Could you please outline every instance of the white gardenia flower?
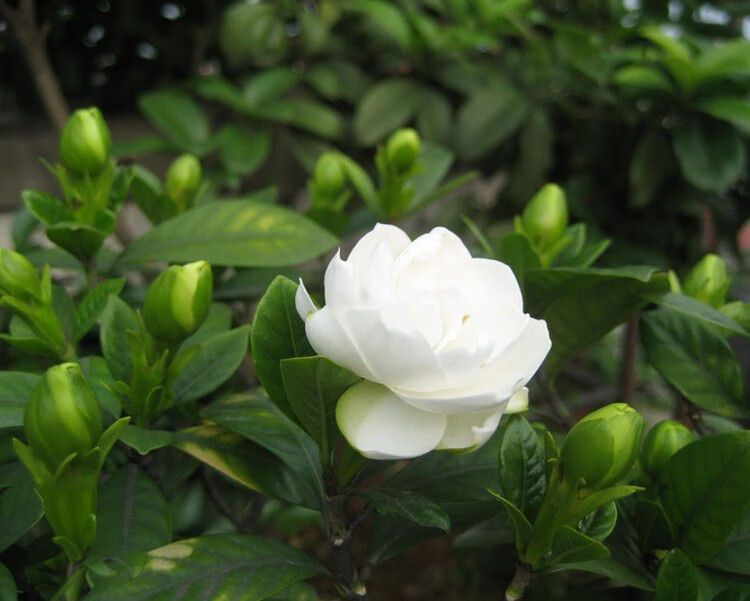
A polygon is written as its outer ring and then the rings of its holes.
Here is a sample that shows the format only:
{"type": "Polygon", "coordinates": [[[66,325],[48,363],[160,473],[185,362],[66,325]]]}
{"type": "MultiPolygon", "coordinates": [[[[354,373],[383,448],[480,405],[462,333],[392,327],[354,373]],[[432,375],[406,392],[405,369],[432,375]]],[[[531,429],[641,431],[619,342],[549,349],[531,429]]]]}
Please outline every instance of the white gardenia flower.
{"type": "Polygon", "coordinates": [[[376,459],[411,458],[436,449],[473,450],[491,438],[508,403],[523,411],[528,393],[524,387],[542,363],[551,345],[546,323],[523,313],[523,299],[515,277],[508,265],[492,260],[472,257],[459,237],[441,226],[413,241],[396,226],[379,224],[357,243],[345,262],[338,252],[327,268],[324,281],[326,305],[318,311],[301,281],[296,296],[296,307],[306,326],[306,335],[316,352],[347,368],[366,380],[345,391],[336,408],[337,423],[349,443],[365,456],[376,459]]]}

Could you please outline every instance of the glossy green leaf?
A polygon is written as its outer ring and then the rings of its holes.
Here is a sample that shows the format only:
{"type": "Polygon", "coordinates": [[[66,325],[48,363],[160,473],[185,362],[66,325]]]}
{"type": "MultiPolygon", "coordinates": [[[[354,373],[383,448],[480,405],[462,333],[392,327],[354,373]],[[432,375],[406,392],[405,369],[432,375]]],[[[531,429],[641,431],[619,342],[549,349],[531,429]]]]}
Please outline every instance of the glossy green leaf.
{"type": "Polygon", "coordinates": [[[276,67],[265,69],[260,71],[245,84],[242,91],[242,95],[246,105],[255,107],[267,103],[272,102],[276,100],[297,82],[298,76],[292,69],[285,67],[276,67]]]}
{"type": "Polygon", "coordinates": [[[418,161],[418,173],[409,179],[408,183],[414,187],[414,193],[409,210],[413,210],[413,207],[423,208],[425,200],[436,188],[449,171],[454,159],[453,154],[447,150],[437,145],[426,142],[422,144],[422,149],[418,161]]]}
{"type": "Polygon", "coordinates": [[[317,507],[325,495],[321,465],[315,444],[304,431],[288,418],[269,400],[259,396],[235,395],[210,405],[203,410],[202,415],[212,421],[232,430],[277,456],[289,466],[297,475],[306,488],[306,498],[314,498],[318,502],[312,507],[317,507]]]}
{"type": "Polygon", "coordinates": [[[526,310],[535,316],[546,319],[553,345],[545,364],[548,372],[554,374],[577,352],[592,343],[642,309],[648,303],[645,296],[668,291],[668,283],[665,275],[655,274],[654,268],[640,267],[627,267],[616,269],[592,269],[561,268],[528,270],[524,278],[526,310]]]}
{"type": "Polygon", "coordinates": [[[131,357],[127,334],[127,330],[138,331],[138,324],[135,311],[126,304],[123,300],[118,297],[110,295],[109,299],[101,318],[101,328],[100,333],[102,352],[113,376],[118,380],[129,381],[131,357]]]}
{"type": "Polygon", "coordinates": [[[146,455],[152,451],[169,446],[174,442],[175,438],[173,433],[169,431],[149,429],[133,425],[128,425],[121,435],[119,440],[136,450],[140,455],[146,455]]]}
{"type": "Polygon", "coordinates": [[[36,491],[30,479],[25,479],[12,485],[0,493],[0,552],[10,547],[38,522],[44,514],[42,499],[36,491]]]}
{"type": "Polygon", "coordinates": [[[281,368],[281,361],[290,358],[309,356],[316,354],[306,339],[304,323],[295,309],[295,296],[298,285],[284,276],[277,276],[273,281],[259,303],[254,319],[251,337],[251,349],[258,378],[275,404],[291,418],[295,415],[290,404],[283,382],[281,368]]]}
{"type": "Polygon", "coordinates": [[[506,511],[508,518],[514,529],[516,551],[519,557],[523,558],[524,554],[532,535],[532,526],[530,522],[516,505],[509,500],[491,490],[489,491],[502,504],[506,511]]]}
{"type": "Polygon", "coordinates": [[[0,563],[0,601],[18,601],[18,593],[16,584],[12,574],[6,566],[0,563]]]}
{"type": "Polygon", "coordinates": [[[209,313],[205,320],[198,329],[181,344],[181,349],[187,349],[194,345],[201,344],[217,336],[230,330],[232,322],[232,312],[231,307],[225,304],[216,302],[211,305],[209,313]]]}
{"type": "Polygon", "coordinates": [[[709,563],[708,566],[728,572],[746,575],[750,575],[750,507],[747,508],[742,518],[730,535],[726,543],[709,563]]]}
{"type": "Polygon", "coordinates": [[[610,554],[607,548],[600,542],[581,533],[569,526],[562,526],[555,536],[554,539],[550,557],[544,560],[547,565],[553,565],[557,563],[574,563],[595,560],[599,560],[608,557],[610,554]]]}
{"type": "Polygon", "coordinates": [[[635,517],[635,523],[637,527],[640,547],[645,550],[662,549],[672,548],[674,542],[674,536],[672,532],[671,527],[662,507],[658,502],[648,499],[639,499],[636,506],[635,517]]]}
{"type": "Polygon", "coordinates": [[[507,140],[522,124],[527,112],[526,103],[518,91],[509,84],[499,87],[483,89],[473,94],[459,109],[456,128],[457,136],[456,145],[459,155],[468,160],[476,159],[484,155],[507,140]]]}
{"type": "Polygon", "coordinates": [[[101,486],[97,516],[97,536],[93,544],[87,562],[94,563],[107,559],[122,558],[127,554],[135,552],[145,552],[171,542],[172,530],[170,509],[161,491],[151,478],[135,465],[130,464],[124,467],[101,486]]]}
{"type": "Polygon", "coordinates": [[[174,90],[159,90],[143,94],[138,100],[139,108],[154,126],[167,136],[181,151],[189,151],[199,155],[203,154],[205,144],[210,134],[209,125],[204,112],[200,105],[191,97],[185,93],[174,90]]]}
{"type": "Polygon", "coordinates": [[[234,534],[224,534],[183,540],[148,552],[142,570],[135,576],[124,574],[102,582],[86,597],[86,601],[131,601],[135,599],[154,601],[195,601],[211,599],[232,599],[238,601],[261,601],[290,586],[311,577],[326,575],[326,570],[307,554],[286,544],[257,536],[234,534]]]}
{"type": "Polygon", "coordinates": [[[677,546],[688,555],[695,564],[700,565],[712,559],[724,544],[741,519],[750,501],[750,489],[747,485],[747,475],[750,471],[750,431],[736,431],[710,436],[689,444],[672,456],[663,472],[664,489],[661,495],[662,504],[675,533],[677,546]]]}
{"type": "Polygon", "coordinates": [[[269,133],[265,131],[251,131],[235,126],[227,126],[217,135],[219,142],[219,149],[222,165],[231,173],[239,175],[251,175],[261,166],[268,156],[270,149],[271,138],[269,133]]]}
{"type": "Polygon", "coordinates": [[[750,333],[741,325],[721,310],[717,310],[707,304],[682,294],[670,293],[660,295],[656,295],[649,298],[654,302],[671,310],[722,328],[733,334],[741,335],[746,337],[750,336],[750,333]]]}
{"type": "Polygon", "coordinates": [[[498,253],[498,259],[504,262],[510,266],[519,282],[519,284],[524,290],[526,271],[533,269],[539,269],[541,265],[539,257],[532,247],[528,239],[524,234],[518,233],[512,233],[503,237],[501,241],[498,253]]]}
{"type": "Polygon", "coordinates": [[[453,540],[453,546],[457,549],[467,549],[484,548],[507,544],[513,544],[515,540],[515,532],[506,512],[502,512],[493,517],[470,527],[457,535],[453,540]]]}
{"type": "Polygon", "coordinates": [[[662,561],[658,574],[655,601],[697,601],[698,593],[697,572],[689,557],[678,549],[672,549],[662,561]]]}
{"type": "Polygon", "coordinates": [[[352,7],[355,8],[399,45],[403,48],[409,48],[411,40],[411,30],[408,22],[405,16],[398,6],[384,0],[356,0],[352,3],[352,7]]]}
{"type": "Polygon", "coordinates": [[[292,109],[292,116],[289,123],[325,139],[336,140],[341,138],[344,132],[344,121],[337,111],[322,103],[304,99],[297,99],[288,101],[292,109]]]}
{"type": "Polygon", "coordinates": [[[95,324],[101,315],[108,303],[109,295],[119,296],[125,284],[124,278],[118,278],[104,281],[89,291],[87,293],[76,308],[75,313],[75,321],[74,332],[72,342],[77,343],[95,324]]]}
{"type": "Polygon", "coordinates": [[[46,232],[48,239],[86,264],[96,254],[111,231],[103,231],[87,224],[72,222],[60,222],[47,227],[46,232]]]}
{"type": "Polygon", "coordinates": [[[74,220],[73,214],[66,202],[45,192],[34,190],[23,190],[22,197],[25,204],[30,213],[38,220],[47,225],[53,225],[59,222],[69,222],[74,220]]]}
{"type": "Polygon", "coordinates": [[[40,376],[32,373],[9,371],[0,371],[0,428],[22,427],[23,423],[23,417],[26,404],[34,388],[40,380],[40,376]]]}
{"type": "Polygon", "coordinates": [[[660,69],[646,65],[628,65],[615,72],[614,76],[614,80],[618,85],[629,88],[634,88],[638,91],[645,90],[650,90],[658,92],[673,92],[674,86],[660,69]]]}
{"type": "Polygon", "coordinates": [[[119,418],[122,411],[121,400],[113,391],[115,381],[111,373],[107,363],[103,357],[93,355],[88,357],[84,357],[77,360],[84,375],[92,387],[102,408],[114,418],[119,418]]]}
{"type": "Polygon", "coordinates": [[[647,359],[665,379],[690,401],[701,407],[728,417],[737,417],[750,415],[744,399],[744,381],[741,368],[731,348],[719,330],[711,325],[674,311],[659,310],[644,315],[641,320],[641,337],[647,359]]]}
{"type": "MultiPolygon", "coordinates": [[[[244,359],[247,352],[250,330],[249,326],[242,326],[215,336],[201,343],[197,355],[187,364],[174,381],[172,388],[175,395],[174,403],[179,404],[191,402],[199,399],[214,391],[234,374],[244,359]]],[[[185,352],[191,352],[189,347],[176,356],[178,361],[181,354],[185,352]]]]}
{"type": "Polygon", "coordinates": [[[355,139],[360,145],[369,146],[381,141],[384,137],[398,128],[407,124],[413,117],[417,111],[420,97],[420,88],[410,80],[405,78],[382,80],[370,88],[366,94],[361,98],[354,115],[353,126],[355,139]]]}
{"type": "Polygon", "coordinates": [[[710,119],[700,119],[695,117],[690,119],[679,129],[675,132],[673,139],[673,147],[684,177],[691,183],[700,189],[711,192],[721,192],[735,183],[740,176],[745,165],[746,153],[743,141],[735,128],[721,121],[710,119]]]}
{"type": "Polygon", "coordinates": [[[175,433],[176,440],[174,446],[239,483],[270,497],[315,508],[318,504],[318,497],[312,494],[310,484],[298,476],[296,472],[276,455],[245,437],[222,426],[211,424],[205,424],[181,430],[175,433]]]}
{"type": "Polygon", "coordinates": [[[381,515],[393,514],[401,516],[421,526],[432,528],[438,528],[448,533],[450,527],[450,520],[447,514],[438,504],[423,496],[410,491],[373,488],[356,494],[366,499],[381,515]]]}
{"type": "Polygon", "coordinates": [[[715,96],[710,98],[700,101],[694,105],[696,109],[709,115],[717,119],[730,123],[739,129],[746,133],[750,133],[750,105],[746,99],[739,96],[715,96]]]}
{"type": "Polygon", "coordinates": [[[334,247],[338,240],[324,229],[295,211],[251,200],[236,200],[202,204],[157,226],[128,246],[118,259],[121,265],[154,261],[165,261],[177,263],[205,260],[214,265],[228,265],[242,267],[264,267],[292,265],[314,258],[334,247]]]}
{"type": "Polygon", "coordinates": [[[328,462],[332,451],[340,435],[336,422],[335,409],[339,398],[348,388],[361,380],[358,376],[324,357],[314,356],[281,360],[281,374],[287,399],[299,422],[319,447],[323,462],[328,462]]]}
{"type": "Polygon", "coordinates": [[[502,496],[520,510],[529,521],[533,522],[546,491],[546,463],[543,445],[535,431],[521,415],[513,415],[506,420],[501,430],[499,457],[499,479],[502,496]]]}
{"type": "Polygon", "coordinates": [[[613,530],[617,521],[617,508],[615,502],[611,502],[599,507],[598,509],[587,516],[580,522],[578,528],[582,533],[591,538],[600,542],[605,540],[613,530]]]}

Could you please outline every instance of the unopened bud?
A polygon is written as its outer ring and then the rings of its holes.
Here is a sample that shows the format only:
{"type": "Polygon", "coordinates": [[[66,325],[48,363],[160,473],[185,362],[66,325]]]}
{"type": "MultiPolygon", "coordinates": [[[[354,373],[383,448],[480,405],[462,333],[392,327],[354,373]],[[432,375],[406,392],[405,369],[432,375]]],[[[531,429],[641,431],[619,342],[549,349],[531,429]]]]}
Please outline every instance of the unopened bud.
{"type": "Polygon", "coordinates": [[[529,202],[522,213],[521,220],[523,231],[535,245],[546,248],[556,241],[561,237],[568,225],[568,212],[567,203],[564,191],[557,184],[546,184],[529,202]]]}
{"type": "Polygon", "coordinates": [[[98,400],[92,388],[85,378],[78,364],[72,363],[65,363],[49,368],[33,391],[25,409],[24,428],[28,444],[45,463],[52,473],[63,460],[75,452],[80,459],[94,447],[102,434],[102,414],[98,400]]]}
{"type": "Polygon", "coordinates": [[[39,276],[35,268],[22,254],[6,249],[0,249],[0,294],[6,294],[20,299],[24,299],[30,296],[39,298],[41,294],[41,284],[39,276]]]}
{"type": "Polygon", "coordinates": [[[727,292],[731,283],[727,275],[725,261],[715,254],[707,254],[687,274],[683,283],[683,293],[716,308],[721,307],[725,302],[727,292]]]}
{"type": "Polygon", "coordinates": [[[341,193],[347,182],[347,176],[340,159],[335,152],[325,152],[320,157],[315,165],[314,174],[314,182],[319,192],[324,195],[330,197],[334,197],[341,193]]]}
{"type": "Polygon", "coordinates": [[[670,458],[679,450],[694,441],[691,431],[681,423],[671,420],[666,420],[659,423],[650,430],[644,442],[640,457],[643,470],[652,479],[657,477],[670,458]]]}
{"type": "Polygon", "coordinates": [[[187,153],[180,156],[171,164],[166,177],[166,187],[168,195],[176,201],[183,209],[189,206],[201,182],[202,172],[200,161],[192,154],[187,153]]]}
{"type": "Polygon", "coordinates": [[[581,419],[568,433],[561,450],[561,460],[563,477],[576,482],[583,478],[586,487],[598,490],[611,486],[627,475],[637,455],[644,426],[643,416],[625,403],[614,403],[593,412],[581,419]]]}
{"type": "Polygon", "coordinates": [[[173,265],[157,277],[148,289],[144,303],[143,316],[146,328],[156,339],[169,343],[179,343],[196,331],[205,320],[210,309],[213,287],[213,279],[210,265],[203,260],[182,266],[173,265]]]}
{"type": "Polygon", "coordinates": [[[388,163],[396,173],[401,174],[408,173],[413,167],[421,151],[421,143],[419,135],[414,129],[407,128],[398,130],[391,136],[386,145],[386,156],[388,163]]]}
{"type": "Polygon", "coordinates": [[[77,110],[65,125],[60,138],[60,157],[65,167],[74,174],[81,175],[87,173],[94,175],[102,171],[108,164],[111,144],[111,136],[107,125],[99,109],[95,107],[77,110]]]}

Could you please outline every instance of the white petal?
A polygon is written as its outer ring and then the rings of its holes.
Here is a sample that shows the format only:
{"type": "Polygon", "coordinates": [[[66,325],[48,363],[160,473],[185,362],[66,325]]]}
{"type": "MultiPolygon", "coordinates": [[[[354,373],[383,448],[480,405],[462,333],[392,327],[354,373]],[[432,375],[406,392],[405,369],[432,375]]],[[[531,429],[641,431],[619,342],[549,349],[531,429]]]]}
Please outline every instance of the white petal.
{"type": "Polygon", "coordinates": [[[414,240],[398,257],[394,265],[394,271],[398,286],[408,289],[422,289],[433,290],[437,288],[445,287],[445,280],[451,276],[453,271],[458,271],[465,264],[471,261],[471,255],[459,237],[445,228],[438,227],[414,240]]]}
{"type": "Polygon", "coordinates": [[[313,348],[319,355],[327,357],[333,361],[349,369],[361,377],[372,379],[373,375],[363,359],[359,350],[338,322],[335,314],[327,306],[311,314],[308,318],[305,325],[306,336],[313,348]]]}
{"type": "Polygon", "coordinates": [[[436,449],[450,449],[466,451],[471,451],[475,450],[485,443],[497,429],[503,412],[502,408],[482,412],[448,416],[446,431],[436,449]]]}
{"type": "Polygon", "coordinates": [[[446,416],[420,411],[404,403],[388,389],[372,382],[364,381],[349,388],[340,398],[336,410],[336,420],[341,431],[349,444],[365,456],[374,459],[392,459],[417,457],[434,449],[441,439],[446,429],[446,416]]]}
{"type": "Polygon", "coordinates": [[[459,276],[461,280],[458,284],[461,289],[482,291],[482,297],[495,302],[502,300],[510,303],[519,309],[523,309],[523,300],[519,285],[513,272],[509,266],[499,261],[482,258],[473,258],[462,270],[459,276]]]}
{"type": "Polygon", "coordinates": [[[418,409],[450,415],[455,415],[478,412],[496,408],[507,399],[508,395],[503,396],[503,392],[490,389],[481,389],[476,385],[455,389],[439,389],[427,392],[423,392],[393,388],[394,393],[398,395],[402,400],[418,409]]]}
{"type": "Polygon", "coordinates": [[[520,413],[528,410],[529,404],[528,388],[524,386],[512,395],[505,410],[506,414],[520,413]]]}
{"type": "Polygon", "coordinates": [[[389,251],[394,258],[410,245],[410,239],[407,234],[397,227],[392,225],[378,223],[372,231],[362,237],[349,254],[347,261],[353,265],[357,271],[361,270],[365,271],[370,268],[373,255],[377,249],[381,246],[389,251]]]}
{"type": "Polygon", "coordinates": [[[298,313],[303,320],[306,321],[310,313],[314,313],[317,309],[314,303],[306,289],[301,278],[300,277],[298,288],[295,295],[295,306],[298,313]]]}
{"type": "Polygon", "coordinates": [[[392,388],[397,387],[420,390],[444,387],[445,380],[439,364],[427,340],[417,331],[393,327],[385,321],[382,314],[375,310],[362,309],[347,311],[337,316],[352,341],[354,341],[364,361],[372,373],[372,377],[363,376],[392,388]]]}
{"type": "Polygon", "coordinates": [[[334,309],[345,309],[357,306],[358,302],[354,269],[352,265],[340,259],[340,250],[332,259],[327,268],[324,277],[324,286],[326,305],[334,309]]]}

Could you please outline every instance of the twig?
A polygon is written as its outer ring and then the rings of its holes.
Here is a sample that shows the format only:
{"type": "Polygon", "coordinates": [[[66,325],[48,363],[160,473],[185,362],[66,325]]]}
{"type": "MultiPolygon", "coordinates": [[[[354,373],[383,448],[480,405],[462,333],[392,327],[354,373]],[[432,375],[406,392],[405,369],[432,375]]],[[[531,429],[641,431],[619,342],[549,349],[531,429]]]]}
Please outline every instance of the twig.
{"type": "Polygon", "coordinates": [[[637,315],[630,318],[626,324],[623,344],[622,367],[620,377],[620,397],[623,402],[631,404],[635,396],[637,382],[635,370],[636,357],[638,338],[638,317],[637,315]]]}

